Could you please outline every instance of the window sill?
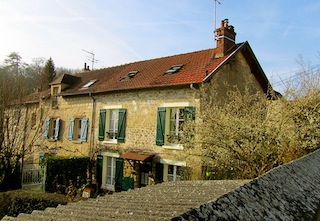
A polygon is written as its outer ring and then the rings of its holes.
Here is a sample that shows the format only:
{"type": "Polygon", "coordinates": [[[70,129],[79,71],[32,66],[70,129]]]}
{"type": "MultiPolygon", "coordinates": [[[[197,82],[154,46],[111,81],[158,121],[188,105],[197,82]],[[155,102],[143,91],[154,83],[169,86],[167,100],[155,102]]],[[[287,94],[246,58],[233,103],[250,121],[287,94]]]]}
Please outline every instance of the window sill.
{"type": "Polygon", "coordinates": [[[104,145],[105,144],[117,144],[118,143],[116,139],[114,140],[110,140],[102,141],[104,145]]]}
{"type": "Polygon", "coordinates": [[[164,145],[163,148],[166,149],[179,150],[183,150],[184,149],[183,145],[179,144],[167,144],[169,145],[164,145]]]}

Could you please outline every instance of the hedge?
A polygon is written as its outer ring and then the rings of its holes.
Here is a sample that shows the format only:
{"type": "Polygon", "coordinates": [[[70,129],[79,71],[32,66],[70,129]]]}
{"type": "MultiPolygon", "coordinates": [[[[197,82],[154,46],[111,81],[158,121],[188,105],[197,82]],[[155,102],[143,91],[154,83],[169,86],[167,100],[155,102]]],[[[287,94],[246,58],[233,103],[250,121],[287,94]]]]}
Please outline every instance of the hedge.
{"type": "Polygon", "coordinates": [[[47,156],[46,159],[47,168],[46,179],[46,185],[45,190],[48,192],[59,192],[64,194],[65,188],[69,186],[69,182],[71,179],[73,183],[76,187],[80,187],[85,184],[86,184],[89,159],[88,157],[76,158],[70,158],[54,156],[47,156]]]}
{"type": "Polygon", "coordinates": [[[40,192],[30,192],[22,190],[13,190],[15,191],[0,192],[0,219],[6,215],[11,216],[16,216],[20,213],[30,213],[34,210],[43,210],[48,207],[56,207],[60,204],[64,205],[67,204],[67,200],[65,196],[61,194],[46,193],[40,192]]]}

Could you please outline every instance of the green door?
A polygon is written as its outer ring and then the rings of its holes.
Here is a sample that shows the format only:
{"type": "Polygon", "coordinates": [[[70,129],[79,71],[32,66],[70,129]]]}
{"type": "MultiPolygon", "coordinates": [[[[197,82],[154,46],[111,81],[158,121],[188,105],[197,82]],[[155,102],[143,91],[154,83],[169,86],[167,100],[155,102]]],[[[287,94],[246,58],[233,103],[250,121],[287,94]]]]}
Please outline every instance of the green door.
{"type": "Polygon", "coordinates": [[[97,156],[96,167],[96,176],[97,182],[99,186],[100,188],[102,184],[102,170],[103,160],[103,156],[99,155],[97,156]]]}
{"type": "Polygon", "coordinates": [[[122,191],[123,175],[123,159],[119,158],[116,158],[116,165],[115,182],[115,191],[122,191]]]}

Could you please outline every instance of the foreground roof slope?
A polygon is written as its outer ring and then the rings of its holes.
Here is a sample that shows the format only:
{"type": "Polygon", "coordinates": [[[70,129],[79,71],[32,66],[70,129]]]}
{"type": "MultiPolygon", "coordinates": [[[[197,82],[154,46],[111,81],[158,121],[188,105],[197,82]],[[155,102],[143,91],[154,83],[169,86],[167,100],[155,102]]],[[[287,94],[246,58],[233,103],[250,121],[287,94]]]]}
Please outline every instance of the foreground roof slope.
{"type": "Polygon", "coordinates": [[[183,85],[194,83],[202,83],[207,76],[211,72],[222,63],[235,51],[241,47],[244,43],[240,44],[236,44],[224,57],[215,58],[216,52],[216,48],[209,49],[193,52],[154,59],[141,61],[97,70],[78,73],[75,75],[80,78],[77,82],[61,93],[61,95],[71,95],[107,92],[121,90],[135,89],[170,86],[183,85]],[[174,65],[182,65],[180,69],[174,73],[164,73],[174,65]],[[84,85],[93,80],[97,80],[89,87],[83,87],[84,85]]]}

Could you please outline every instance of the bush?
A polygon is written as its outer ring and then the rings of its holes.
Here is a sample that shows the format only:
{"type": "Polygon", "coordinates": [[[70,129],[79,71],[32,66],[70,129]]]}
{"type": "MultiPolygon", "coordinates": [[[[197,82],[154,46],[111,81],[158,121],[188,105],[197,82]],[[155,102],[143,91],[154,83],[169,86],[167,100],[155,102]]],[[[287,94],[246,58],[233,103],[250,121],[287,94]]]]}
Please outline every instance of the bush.
{"type": "Polygon", "coordinates": [[[66,189],[69,185],[69,180],[71,180],[76,187],[80,187],[81,185],[86,184],[87,175],[89,160],[90,159],[86,157],[80,158],[69,158],[63,157],[51,156],[46,158],[47,167],[46,186],[46,191],[53,192],[59,192],[64,194],[66,189]]]}
{"type": "Polygon", "coordinates": [[[48,207],[55,207],[61,204],[67,204],[67,200],[65,196],[61,194],[46,193],[38,192],[30,192],[22,190],[17,190],[13,191],[4,192],[0,193],[0,219],[6,215],[11,216],[16,216],[20,213],[30,213],[34,210],[43,210],[48,207]]]}

